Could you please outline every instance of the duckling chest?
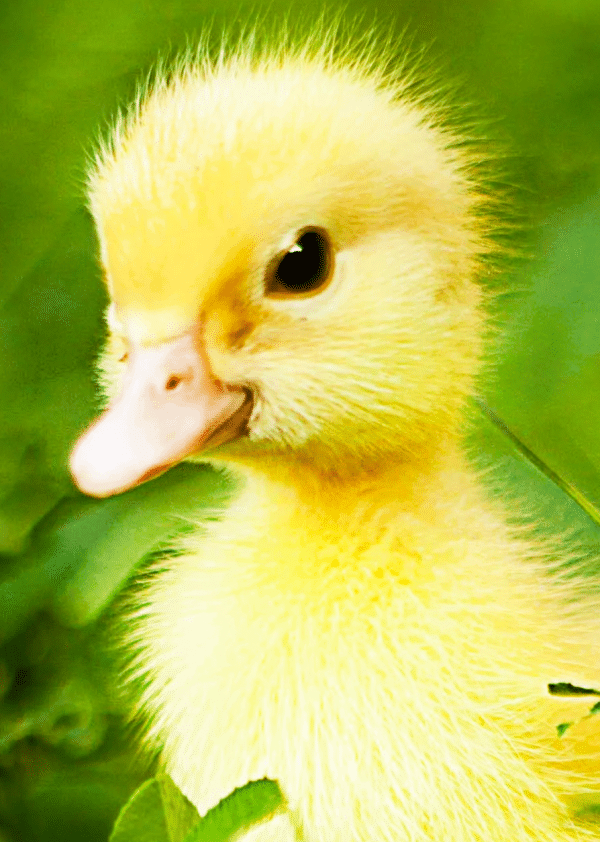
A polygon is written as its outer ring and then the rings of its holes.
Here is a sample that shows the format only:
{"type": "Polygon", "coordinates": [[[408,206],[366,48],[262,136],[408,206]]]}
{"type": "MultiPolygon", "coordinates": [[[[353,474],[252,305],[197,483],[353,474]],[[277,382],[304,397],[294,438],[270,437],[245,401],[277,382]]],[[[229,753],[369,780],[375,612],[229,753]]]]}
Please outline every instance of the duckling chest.
{"type": "Polygon", "coordinates": [[[417,550],[399,549],[397,541],[385,535],[376,543],[367,536],[317,527],[309,518],[296,517],[295,523],[257,517],[242,519],[230,517],[186,541],[181,555],[168,561],[168,567],[156,575],[149,589],[149,608],[144,622],[156,630],[149,635],[164,653],[189,664],[193,660],[203,675],[221,673],[224,657],[229,664],[257,662],[264,658],[309,657],[311,635],[319,639],[318,650],[351,632],[365,632],[377,616],[382,620],[393,604],[393,612],[408,615],[421,605],[414,586],[420,559],[417,550]]]}
{"type": "MultiPolygon", "coordinates": [[[[402,563],[391,564],[386,545],[370,545],[357,535],[318,533],[305,518],[277,527],[257,517],[241,520],[227,518],[187,542],[182,555],[168,560],[168,566],[155,576],[147,591],[147,606],[136,633],[142,644],[139,659],[147,680],[142,703],[149,715],[150,733],[162,745],[167,765],[179,786],[202,808],[208,809],[239,785],[264,776],[285,780],[291,741],[296,745],[291,756],[298,756],[299,733],[316,728],[328,711],[335,720],[353,692],[359,662],[371,663],[376,670],[389,670],[398,657],[386,642],[394,634],[397,638],[422,607],[402,579],[402,563]],[[199,779],[198,762],[210,773],[199,779]]],[[[356,723],[348,731],[363,727],[356,723]]]]}
{"type": "MultiPolygon", "coordinates": [[[[508,574],[508,567],[489,577],[482,602],[481,583],[472,576],[447,575],[451,557],[438,561],[416,529],[405,525],[404,541],[397,526],[366,524],[362,532],[318,527],[301,513],[274,520],[258,500],[242,501],[221,522],[186,540],[181,556],[170,558],[146,590],[146,606],[135,626],[140,670],[148,679],[141,699],[150,723],[149,734],[161,744],[169,772],[202,813],[246,781],[271,776],[293,791],[293,781],[311,764],[318,740],[335,739],[337,747],[359,740],[349,756],[361,757],[366,722],[380,721],[379,733],[396,734],[399,714],[414,716],[408,733],[419,734],[418,742],[427,741],[431,721],[445,721],[440,705],[455,695],[454,711],[468,710],[486,696],[497,700],[501,689],[488,666],[511,656],[510,668],[530,682],[527,652],[537,646],[521,651],[513,629],[518,600],[501,608],[485,594],[496,592],[508,574]],[[477,688],[477,699],[465,699],[465,687],[477,688]]],[[[516,636],[523,636],[523,625],[538,623],[537,616],[523,617],[516,636]]],[[[513,601],[518,590],[504,584],[513,601]]],[[[329,748],[321,745],[320,757],[328,756],[329,748]]],[[[461,555],[469,557],[469,548],[462,546],[461,555]]]]}
{"type": "Polygon", "coordinates": [[[242,694],[245,699],[284,699],[286,694],[303,693],[314,684],[316,694],[346,662],[357,662],[357,652],[373,663],[391,655],[399,664],[401,653],[420,646],[436,612],[440,585],[430,549],[414,522],[398,523],[398,519],[338,516],[303,508],[293,497],[262,496],[259,489],[245,490],[232,504],[222,520],[187,538],[180,555],[169,559],[153,579],[146,592],[147,607],[141,619],[139,635],[146,674],[151,678],[153,706],[172,704],[174,686],[199,688],[197,710],[231,705],[231,699],[242,694]]]}

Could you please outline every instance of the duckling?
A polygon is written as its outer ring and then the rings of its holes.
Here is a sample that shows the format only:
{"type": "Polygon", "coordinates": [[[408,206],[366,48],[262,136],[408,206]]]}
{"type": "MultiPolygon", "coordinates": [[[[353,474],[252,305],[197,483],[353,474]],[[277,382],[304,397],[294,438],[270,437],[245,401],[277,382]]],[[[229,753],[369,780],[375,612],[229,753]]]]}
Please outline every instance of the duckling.
{"type": "Polygon", "coordinates": [[[600,739],[592,717],[558,738],[555,725],[587,713],[586,699],[551,697],[547,685],[558,681],[591,688],[600,686],[598,604],[575,575],[548,561],[548,548],[513,526],[500,501],[490,499],[464,452],[462,415],[466,399],[473,394],[486,332],[485,297],[477,279],[485,270],[494,223],[472,151],[447,127],[433,102],[375,65],[373,49],[361,58],[325,43],[260,51],[247,45],[183,65],[149,90],[100,150],[89,178],[89,202],[99,234],[101,260],[110,298],[107,345],[98,368],[109,407],[78,441],[71,456],[71,472],[81,491],[99,497],[122,492],[186,459],[209,463],[237,479],[237,491],[219,520],[202,523],[145,577],[126,623],[125,642],[132,654],[132,674],[144,680],[138,707],[148,745],[160,747],[165,769],[202,814],[247,781],[268,777],[280,783],[286,809],[247,833],[252,839],[315,842],[467,842],[567,842],[600,839],[600,831],[575,816],[600,782],[600,739]]]}

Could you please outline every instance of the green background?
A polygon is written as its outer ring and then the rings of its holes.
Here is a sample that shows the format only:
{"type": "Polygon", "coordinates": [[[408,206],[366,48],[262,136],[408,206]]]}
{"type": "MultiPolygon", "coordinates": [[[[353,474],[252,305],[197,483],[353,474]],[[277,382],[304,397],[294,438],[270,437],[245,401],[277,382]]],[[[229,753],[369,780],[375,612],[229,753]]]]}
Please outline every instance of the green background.
{"type": "MultiPolygon", "coordinates": [[[[94,262],[95,238],[82,202],[86,157],[118,105],[127,102],[140,78],[159,53],[169,55],[189,43],[211,22],[216,33],[225,25],[276,18],[284,12],[308,30],[322,9],[316,5],[213,5],[187,0],[2,0],[0,16],[0,644],[0,840],[105,840],[120,805],[149,768],[131,753],[111,678],[108,632],[111,601],[138,562],[178,529],[194,497],[209,505],[226,491],[209,472],[186,465],[120,498],[92,502],[75,492],[65,467],[70,445],[95,410],[91,370],[101,337],[103,296],[94,262]]],[[[496,318],[506,331],[492,354],[485,399],[527,445],[596,504],[600,503],[600,293],[600,2],[594,0],[409,0],[391,9],[389,3],[346,4],[345,16],[378,21],[384,31],[407,32],[403,42],[427,47],[428,60],[447,75],[452,98],[480,114],[481,132],[502,160],[500,181],[510,186],[517,231],[510,238],[517,255],[496,285],[504,290],[495,305],[496,318]]],[[[523,459],[506,438],[474,409],[471,439],[474,459],[495,469],[487,475],[495,493],[511,496],[516,513],[541,517],[544,530],[569,534],[593,559],[598,550],[598,528],[566,495],[523,459]]]]}

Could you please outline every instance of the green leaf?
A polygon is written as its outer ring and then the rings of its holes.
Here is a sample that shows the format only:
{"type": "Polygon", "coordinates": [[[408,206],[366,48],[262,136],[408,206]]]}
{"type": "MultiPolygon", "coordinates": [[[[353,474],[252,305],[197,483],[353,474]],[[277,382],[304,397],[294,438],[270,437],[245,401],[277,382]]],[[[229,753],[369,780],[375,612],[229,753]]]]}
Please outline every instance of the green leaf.
{"type": "Polygon", "coordinates": [[[562,737],[567,730],[575,723],[571,722],[565,722],[556,726],[557,733],[558,737],[562,737]]]}
{"type": "Polygon", "coordinates": [[[159,783],[161,796],[163,803],[165,818],[170,842],[181,842],[187,838],[191,829],[197,825],[199,818],[198,812],[194,806],[181,792],[168,775],[163,774],[156,777],[159,783]]]}
{"type": "Polygon", "coordinates": [[[266,779],[251,782],[237,789],[199,819],[197,811],[167,775],[161,774],[141,785],[123,808],[116,822],[109,842],[225,842],[241,829],[266,818],[278,809],[284,802],[277,782],[266,779]]]}
{"type": "Polygon", "coordinates": [[[551,695],[560,696],[580,696],[595,695],[600,696],[600,691],[596,689],[586,688],[580,687],[567,682],[561,682],[548,684],[548,690],[551,695]]]}
{"type": "Polygon", "coordinates": [[[600,511],[578,488],[555,471],[542,459],[527,446],[504,422],[497,414],[482,401],[476,400],[482,410],[489,418],[507,437],[524,457],[542,473],[546,476],[575,501],[596,525],[600,526],[600,511]]]}
{"type": "Polygon", "coordinates": [[[251,782],[233,792],[207,813],[186,837],[184,842],[225,842],[241,829],[264,819],[276,811],[283,803],[283,798],[277,782],[266,779],[251,782]]]}
{"type": "Polygon", "coordinates": [[[195,808],[183,795],[167,775],[160,775],[143,783],[132,796],[121,811],[110,837],[110,842],[182,842],[190,829],[198,821],[198,814],[195,808]]]}
{"type": "Polygon", "coordinates": [[[170,842],[163,807],[159,782],[154,778],[143,783],[122,809],[116,822],[109,842],[170,842]]]}

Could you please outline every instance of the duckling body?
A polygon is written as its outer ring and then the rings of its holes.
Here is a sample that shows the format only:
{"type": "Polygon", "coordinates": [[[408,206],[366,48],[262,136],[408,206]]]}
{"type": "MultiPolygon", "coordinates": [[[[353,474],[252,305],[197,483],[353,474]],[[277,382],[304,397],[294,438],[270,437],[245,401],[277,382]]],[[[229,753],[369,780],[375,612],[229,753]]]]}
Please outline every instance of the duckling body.
{"type": "Polygon", "coordinates": [[[461,448],[460,413],[477,371],[484,321],[476,279],[486,238],[482,193],[467,158],[430,109],[360,64],[334,60],[326,49],[253,57],[241,53],[217,64],[191,67],[155,90],[102,152],[90,188],[111,299],[110,336],[102,367],[110,408],[79,442],[71,464],[81,488],[98,496],[122,490],[183,457],[209,461],[238,477],[239,489],[222,517],[184,540],[179,555],[162,561],[141,591],[125,637],[146,685],[140,701],[150,741],[161,746],[166,769],[202,814],[247,781],[267,776],[280,782],[287,812],[250,832],[253,838],[326,842],[466,842],[538,842],[600,839],[600,833],[571,817],[599,783],[600,745],[592,717],[559,740],[555,725],[585,714],[589,700],[551,698],[546,686],[562,680],[590,688],[600,684],[598,609],[577,579],[549,570],[542,547],[508,526],[501,506],[488,500],[461,448]],[[299,252],[310,269],[304,287],[288,271],[299,252]],[[190,433],[179,435],[181,418],[203,405],[190,433]],[[164,442],[154,442],[166,416],[164,442]]]}
{"type": "Polygon", "coordinates": [[[596,784],[598,743],[593,726],[559,741],[555,725],[588,710],[589,702],[549,698],[546,683],[566,677],[586,685],[595,674],[595,611],[580,603],[575,615],[564,608],[565,585],[550,582],[533,549],[515,540],[472,482],[471,473],[458,456],[446,454],[433,468],[426,487],[407,487],[405,470],[398,463],[349,487],[325,483],[311,471],[291,476],[251,475],[222,521],[187,543],[184,554],[150,584],[141,621],[130,641],[144,652],[140,663],[152,675],[141,703],[157,714],[149,733],[163,744],[167,770],[202,813],[239,785],[265,776],[279,781],[295,823],[308,839],[572,840],[598,837],[574,830],[562,799],[596,784]]]}

